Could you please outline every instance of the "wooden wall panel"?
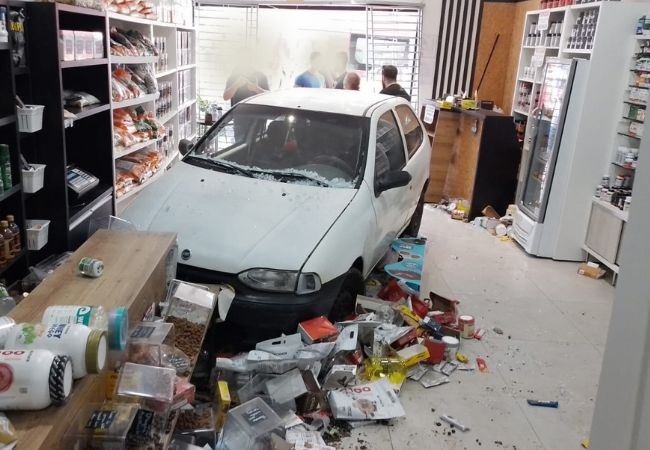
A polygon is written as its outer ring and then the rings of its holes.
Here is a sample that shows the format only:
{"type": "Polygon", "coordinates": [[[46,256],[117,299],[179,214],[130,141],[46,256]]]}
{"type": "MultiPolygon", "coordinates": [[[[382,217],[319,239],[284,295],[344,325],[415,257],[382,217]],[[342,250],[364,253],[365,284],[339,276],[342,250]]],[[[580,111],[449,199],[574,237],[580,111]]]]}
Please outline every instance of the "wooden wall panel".
{"type": "Polygon", "coordinates": [[[460,114],[460,121],[458,127],[458,135],[453,148],[446,181],[443,193],[447,198],[461,198],[471,201],[472,197],[477,166],[478,160],[483,121],[475,118],[466,114],[460,114]],[[475,122],[477,126],[475,133],[471,130],[475,122]]]}
{"type": "Polygon", "coordinates": [[[430,203],[439,203],[444,197],[444,192],[445,184],[452,155],[457,138],[460,117],[459,113],[441,110],[438,114],[435,135],[432,146],[432,154],[430,166],[430,179],[425,198],[425,202],[430,203]]]}
{"type": "Polygon", "coordinates": [[[528,11],[539,9],[540,5],[540,0],[529,0],[515,3],[515,10],[512,21],[512,35],[509,55],[507,63],[507,70],[505,76],[503,103],[502,108],[506,114],[511,114],[512,103],[517,75],[517,71],[523,28],[525,21],[525,16],[528,11]]]}
{"type": "Polygon", "coordinates": [[[483,82],[478,93],[478,99],[493,100],[496,105],[504,109],[506,82],[506,74],[508,73],[513,34],[521,31],[515,30],[512,25],[517,7],[517,3],[492,2],[486,1],[483,7],[476,63],[474,69],[474,78],[473,89],[477,89],[483,73],[485,71],[483,82]],[[486,64],[497,36],[499,36],[492,58],[486,70],[486,64]]]}

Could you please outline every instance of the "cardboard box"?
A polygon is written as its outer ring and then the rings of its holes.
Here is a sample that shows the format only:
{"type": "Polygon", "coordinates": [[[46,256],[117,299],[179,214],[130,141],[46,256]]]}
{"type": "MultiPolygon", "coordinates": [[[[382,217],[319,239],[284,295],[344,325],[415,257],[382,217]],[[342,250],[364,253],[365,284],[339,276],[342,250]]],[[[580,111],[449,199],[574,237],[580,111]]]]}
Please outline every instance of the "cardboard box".
{"type": "Polygon", "coordinates": [[[85,49],[84,48],[85,59],[93,59],[95,52],[95,45],[93,32],[84,32],[83,37],[85,49]]]}
{"type": "Polygon", "coordinates": [[[73,30],[60,30],[59,43],[59,56],[62,61],[71,61],[75,59],[75,38],[73,30]]]}
{"type": "Polygon", "coordinates": [[[603,277],[606,272],[604,269],[600,268],[600,265],[595,263],[582,263],[579,267],[577,272],[581,275],[596,279],[603,277]]]}
{"type": "Polygon", "coordinates": [[[102,32],[92,32],[93,40],[93,58],[100,59],[104,57],[104,40],[102,32]]]}
{"type": "Polygon", "coordinates": [[[430,292],[431,308],[432,311],[441,311],[443,314],[432,316],[443,325],[456,323],[458,312],[458,301],[448,299],[433,292],[430,292]]]}

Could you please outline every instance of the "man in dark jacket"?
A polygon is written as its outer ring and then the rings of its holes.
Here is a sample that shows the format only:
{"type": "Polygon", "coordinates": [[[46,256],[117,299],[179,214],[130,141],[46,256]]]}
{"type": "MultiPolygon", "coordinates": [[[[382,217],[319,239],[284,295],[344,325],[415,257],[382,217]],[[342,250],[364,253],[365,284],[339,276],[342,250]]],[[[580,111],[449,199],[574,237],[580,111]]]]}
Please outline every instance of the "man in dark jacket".
{"type": "Polygon", "coordinates": [[[386,65],[382,67],[382,82],[383,88],[379,93],[384,94],[398,96],[405,98],[409,103],[411,100],[411,96],[396,82],[398,71],[396,67],[392,65],[386,65]]]}

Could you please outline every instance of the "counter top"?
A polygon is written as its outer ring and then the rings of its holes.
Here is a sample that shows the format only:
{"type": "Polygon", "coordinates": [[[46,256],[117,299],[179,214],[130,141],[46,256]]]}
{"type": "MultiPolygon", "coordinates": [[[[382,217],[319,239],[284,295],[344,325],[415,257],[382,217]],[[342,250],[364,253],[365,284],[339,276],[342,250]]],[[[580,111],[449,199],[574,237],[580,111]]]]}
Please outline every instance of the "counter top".
{"type": "MultiPolygon", "coordinates": [[[[175,233],[154,233],[99,230],[75,252],[68,261],[54,271],[26,298],[21,301],[9,315],[18,322],[39,322],[46,307],[53,305],[79,304],[86,305],[100,305],[108,309],[123,305],[128,308],[130,326],[139,321],[152,302],[161,300],[166,293],[166,260],[176,241],[175,233]],[[86,256],[102,260],[105,266],[103,275],[98,278],[85,278],[76,271],[79,260],[86,256]]],[[[62,438],[76,412],[86,403],[104,400],[104,376],[100,375],[89,375],[74,383],[72,394],[65,405],[58,407],[52,406],[40,411],[6,412],[17,431],[20,450],[53,450],[60,449],[62,438]]]]}
{"type": "Polygon", "coordinates": [[[457,107],[453,107],[451,110],[447,109],[442,109],[437,106],[435,107],[441,111],[444,111],[460,113],[475,117],[482,119],[488,117],[512,117],[501,113],[490,110],[480,109],[474,110],[470,110],[464,109],[457,107]]]}

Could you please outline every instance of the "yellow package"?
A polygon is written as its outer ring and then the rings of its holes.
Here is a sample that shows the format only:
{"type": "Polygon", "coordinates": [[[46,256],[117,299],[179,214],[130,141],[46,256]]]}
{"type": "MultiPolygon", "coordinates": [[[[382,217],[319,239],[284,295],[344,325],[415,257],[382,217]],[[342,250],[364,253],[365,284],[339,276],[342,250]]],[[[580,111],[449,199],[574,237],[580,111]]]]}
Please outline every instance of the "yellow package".
{"type": "Polygon", "coordinates": [[[462,363],[467,363],[469,362],[469,358],[464,354],[460,352],[456,352],[456,354],[455,355],[457,360],[462,363]]]}
{"type": "Polygon", "coordinates": [[[10,421],[4,413],[0,413],[0,444],[9,444],[17,440],[16,431],[14,427],[10,421]]]}
{"type": "Polygon", "coordinates": [[[217,432],[221,431],[225,422],[226,417],[231,404],[231,400],[228,383],[222,380],[217,382],[215,393],[215,428],[217,432]]]}

